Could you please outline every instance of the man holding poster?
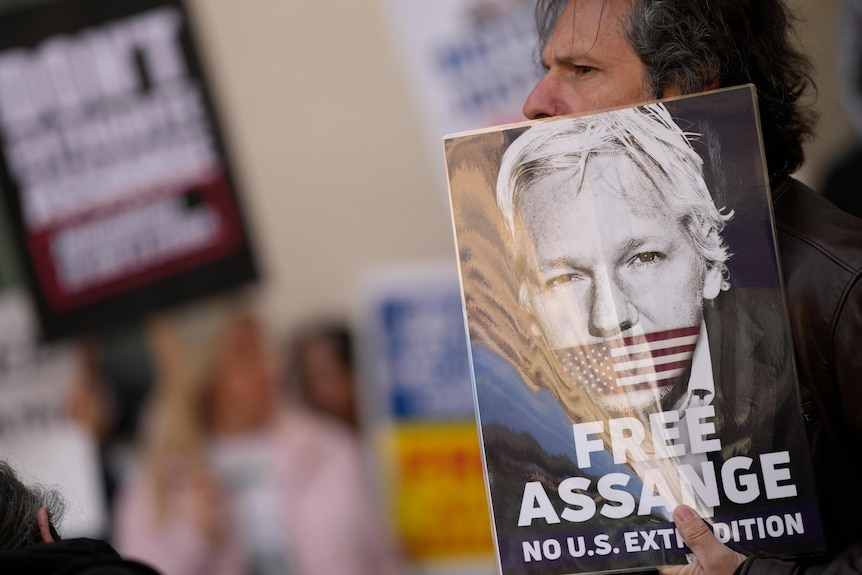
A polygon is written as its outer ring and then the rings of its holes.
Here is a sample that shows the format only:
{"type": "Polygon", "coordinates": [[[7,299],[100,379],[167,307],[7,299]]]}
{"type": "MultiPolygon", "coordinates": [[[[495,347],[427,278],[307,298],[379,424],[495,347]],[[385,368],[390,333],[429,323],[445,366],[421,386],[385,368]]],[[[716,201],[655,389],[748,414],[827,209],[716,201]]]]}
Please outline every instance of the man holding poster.
{"type": "MultiPolygon", "coordinates": [[[[525,103],[524,112],[528,119],[582,112],[751,82],[756,84],[782,271],[795,350],[795,360],[827,544],[826,553],[818,560],[779,565],[763,559],[749,558],[743,568],[745,573],[788,572],[831,561],[834,572],[858,572],[862,567],[862,531],[856,518],[862,513],[862,497],[858,488],[862,472],[858,385],[862,368],[856,342],[862,319],[862,239],[860,221],[843,213],[789,176],[804,163],[803,140],[813,132],[813,116],[803,97],[812,86],[808,58],[795,47],[791,12],[782,0],[716,2],[621,0],[539,0],[536,13],[546,73],[525,103]]],[[[697,549],[701,563],[695,567],[702,573],[731,573],[742,559],[714,542],[706,533],[689,531],[691,525],[701,525],[681,515],[676,518],[688,536],[705,543],[697,549]]]]}

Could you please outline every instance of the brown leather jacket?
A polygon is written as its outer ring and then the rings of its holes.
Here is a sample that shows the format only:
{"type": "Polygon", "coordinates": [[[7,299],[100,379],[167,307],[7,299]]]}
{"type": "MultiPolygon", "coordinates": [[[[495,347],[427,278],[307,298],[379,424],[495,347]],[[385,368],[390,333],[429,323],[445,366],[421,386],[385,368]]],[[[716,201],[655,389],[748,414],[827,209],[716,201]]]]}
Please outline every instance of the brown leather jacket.
{"type": "Polygon", "coordinates": [[[739,572],[749,574],[821,573],[827,566],[829,574],[862,573],[862,220],[842,211],[796,180],[787,178],[772,186],[773,205],[782,270],[787,298],[802,403],[827,545],[826,555],[809,561],[783,562],[749,558],[739,572]]]}

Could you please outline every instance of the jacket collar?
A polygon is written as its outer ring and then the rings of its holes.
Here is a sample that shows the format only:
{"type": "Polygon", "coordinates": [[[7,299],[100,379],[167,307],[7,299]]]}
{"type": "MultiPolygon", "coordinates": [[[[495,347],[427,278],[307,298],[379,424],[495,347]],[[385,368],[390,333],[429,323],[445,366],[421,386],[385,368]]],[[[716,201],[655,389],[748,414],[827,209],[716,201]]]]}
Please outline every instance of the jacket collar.
{"type": "Polygon", "coordinates": [[[773,204],[779,201],[790,187],[792,182],[792,177],[784,175],[786,176],[777,176],[774,178],[770,178],[770,193],[773,204]]]}

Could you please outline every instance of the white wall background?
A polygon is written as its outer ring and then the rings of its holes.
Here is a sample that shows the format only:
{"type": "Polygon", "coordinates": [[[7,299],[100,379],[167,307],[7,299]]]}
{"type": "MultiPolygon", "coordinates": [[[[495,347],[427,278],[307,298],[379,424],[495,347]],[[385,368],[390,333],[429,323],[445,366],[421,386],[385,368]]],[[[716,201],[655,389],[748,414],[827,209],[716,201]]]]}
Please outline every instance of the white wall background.
{"type": "Polygon", "coordinates": [[[339,0],[328,2],[261,0],[195,0],[189,3],[197,22],[199,41],[211,69],[211,84],[221,105],[223,121],[235,160],[265,277],[261,306],[279,327],[318,314],[333,315],[346,313],[357,278],[369,266],[429,259],[455,258],[446,193],[432,169],[382,10],[374,0],[339,0]]]}

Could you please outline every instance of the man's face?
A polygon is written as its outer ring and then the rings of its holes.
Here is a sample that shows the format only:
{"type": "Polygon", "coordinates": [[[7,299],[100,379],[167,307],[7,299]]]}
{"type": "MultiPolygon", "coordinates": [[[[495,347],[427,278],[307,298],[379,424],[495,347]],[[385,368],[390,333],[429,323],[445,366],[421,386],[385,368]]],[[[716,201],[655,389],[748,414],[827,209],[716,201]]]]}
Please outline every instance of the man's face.
{"type": "Polygon", "coordinates": [[[655,98],[646,87],[643,63],[623,37],[622,22],[630,10],[630,0],[571,0],[563,12],[542,54],[543,65],[547,71],[528,97],[523,107],[523,114],[530,119],[591,111],[648,101],[655,98]]]}
{"type": "MultiPolygon", "coordinates": [[[[529,283],[529,302],[537,328],[550,348],[559,354],[577,348],[620,344],[623,337],[637,337],[687,328],[696,330],[701,325],[703,300],[715,297],[719,293],[720,273],[716,267],[707,271],[687,232],[663,204],[654,185],[623,155],[601,154],[588,160],[581,192],[571,170],[562,171],[535,181],[521,197],[520,212],[528,238],[534,248],[537,276],[529,283]]],[[[667,381],[657,390],[653,384],[627,388],[617,385],[598,386],[598,400],[607,407],[618,410],[640,406],[671,393],[674,382],[667,381]]]]}

